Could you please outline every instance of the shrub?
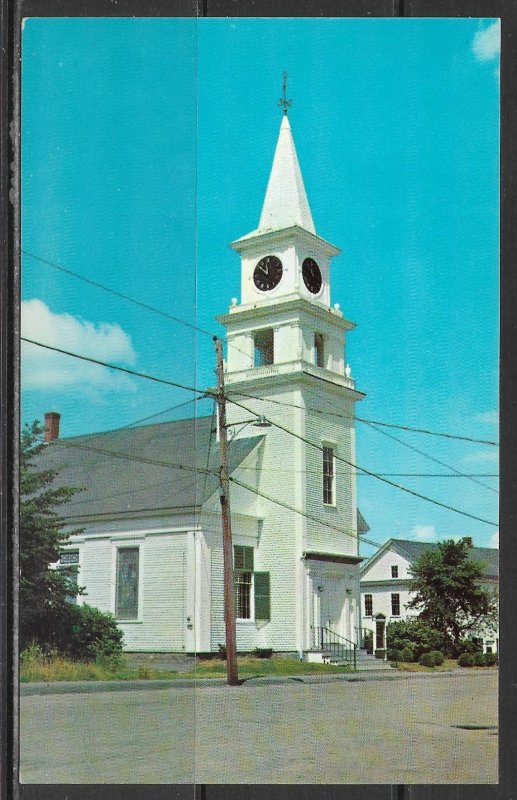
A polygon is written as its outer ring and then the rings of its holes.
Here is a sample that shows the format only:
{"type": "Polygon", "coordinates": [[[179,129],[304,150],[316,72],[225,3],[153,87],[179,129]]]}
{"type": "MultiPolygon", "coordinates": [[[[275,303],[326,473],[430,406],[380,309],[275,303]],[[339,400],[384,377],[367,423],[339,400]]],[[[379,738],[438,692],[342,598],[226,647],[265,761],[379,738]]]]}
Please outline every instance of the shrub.
{"type": "Polygon", "coordinates": [[[393,649],[401,651],[410,646],[414,652],[411,661],[416,660],[425,652],[438,651],[445,651],[446,647],[445,639],[443,633],[431,627],[427,624],[418,619],[414,619],[388,623],[386,631],[387,643],[388,649],[393,649]]]}
{"type": "Polygon", "coordinates": [[[439,666],[443,664],[444,658],[442,654],[438,651],[430,651],[432,652],[422,654],[418,660],[419,664],[426,667],[432,667],[439,666]]]}
{"type": "Polygon", "coordinates": [[[387,652],[387,659],[390,661],[397,662],[401,660],[402,660],[400,656],[400,651],[399,651],[395,649],[388,649],[387,652]]]}
{"type": "Polygon", "coordinates": [[[58,649],[61,653],[72,659],[87,661],[108,661],[112,663],[118,662],[121,656],[123,636],[117,625],[113,616],[87,605],[80,606],[70,605],[68,612],[68,630],[64,630],[61,642],[57,643],[58,649]]]}
{"type": "Polygon", "coordinates": [[[373,632],[370,630],[364,630],[363,633],[363,642],[362,646],[370,655],[373,651],[373,632]]]}
{"type": "Polygon", "coordinates": [[[459,666],[464,667],[472,667],[474,664],[474,656],[469,653],[462,653],[459,657],[457,662],[459,666]]]}
{"type": "Polygon", "coordinates": [[[219,658],[222,660],[226,660],[227,653],[226,650],[226,645],[224,644],[218,644],[218,646],[219,658]]]}
{"type": "Polygon", "coordinates": [[[485,654],[482,652],[477,652],[473,654],[473,662],[474,666],[478,666],[479,667],[484,666],[486,665],[486,661],[485,654]]]}
{"type": "Polygon", "coordinates": [[[384,649],[377,649],[375,652],[375,657],[378,659],[384,659],[386,654],[386,650],[384,649]]]}
{"type": "Polygon", "coordinates": [[[411,663],[415,661],[415,657],[414,650],[406,645],[400,652],[400,661],[408,663],[411,663]]]}
{"type": "Polygon", "coordinates": [[[493,666],[498,664],[498,655],[495,653],[486,653],[485,656],[485,665],[488,666],[493,666]]]}
{"type": "Polygon", "coordinates": [[[273,649],[271,648],[259,648],[257,647],[254,651],[253,655],[257,658],[264,659],[269,659],[271,658],[273,653],[273,649]]]}

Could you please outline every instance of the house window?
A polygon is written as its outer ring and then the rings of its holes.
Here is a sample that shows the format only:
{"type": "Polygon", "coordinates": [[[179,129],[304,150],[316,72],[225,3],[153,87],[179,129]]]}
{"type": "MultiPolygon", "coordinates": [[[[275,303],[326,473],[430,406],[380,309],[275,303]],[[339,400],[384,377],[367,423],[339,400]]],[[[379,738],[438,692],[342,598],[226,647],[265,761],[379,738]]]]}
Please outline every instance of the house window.
{"type": "Polygon", "coordinates": [[[333,448],[329,446],[323,446],[323,503],[326,505],[335,505],[335,471],[334,466],[335,458],[333,448]]]}
{"type": "Polygon", "coordinates": [[[77,604],[78,584],[79,558],[79,550],[61,552],[59,562],[57,567],[60,574],[65,578],[67,591],[65,598],[66,602],[73,604],[77,604]]]}
{"type": "Polygon", "coordinates": [[[391,567],[391,577],[394,578],[398,578],[398,566],[394,566],[396,565],[392,566],[391,567]]]}
{"type": "Polygon", "coordinates": [[[246,620],[267,621],[271,618],[270,605],[270,572],[254,572],[254,551],[252,547],[235,545],[234,551],[235,594],[236,619],[246,620]]]}
{"type": "Polygon", "coordinates": [[[115,615],[118,619],[129,620],[138,619],[138,595],[139,573],[139,547],[127,548],[121,548],[117,550],[116,573],[116,590],[115,615]]]}
{"type": "Polygon", "coordinates": [[[273,329],[266,329],[255,332],[254,337],[254,363],[255,367],[270,365],[274,363],[274,334],[273,329]]]}
{"type": "Polygon", "coordinates": [[[365,594],[364,598],[365,610],[365,616],[369,617],[373,615],[373,598],[372,594],[365,594]]]}
{"type": "Polygon", "coordinates": [[[392,616],[400,616],[400,596],[397,592],[396,594],[391,594],[391,612],[392,616]]]}
{"type": "Polygon", "coordinates": [[[325,366],[324,359],[324,339],[323,335],[319,333],[315,333],[314,340],[314,359],[315,365],[322,368],[325,366]]]}

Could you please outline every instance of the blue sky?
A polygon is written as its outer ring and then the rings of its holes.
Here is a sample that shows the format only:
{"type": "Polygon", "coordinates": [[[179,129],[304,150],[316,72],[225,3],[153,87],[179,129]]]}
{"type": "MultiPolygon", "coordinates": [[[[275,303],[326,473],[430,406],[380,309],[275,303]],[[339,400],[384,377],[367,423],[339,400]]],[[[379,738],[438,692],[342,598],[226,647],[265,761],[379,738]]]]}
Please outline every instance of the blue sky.
{"type": "MultiPolygon", "coordinates": [[[[257,226],[281,119],[277,105],[283,69],[289,72],[288,95],[295,100],[289,116],[317,232],[343,250],[333,264],[332,298],[359,327],[348,336],[348,358],[358,387],[368,395],[357,409],[362,417],[492,440],[497,438],[498,322],[499,22],[473,19],[28,19],[23,33],[22,188],[22,247],[27,251],[216,333],[222,333],[214,319],[240,291],[240,259],[226,245],[257,226]]],[[[214,382],[212,339],[105,293],[26,255],[22,262],[23,332],[31,338],[179,382],[204,387],[214,382]]],[[[61,411],[63,437],[126,425],[187,400],[190,394],[123,375],[24,345],[22,372],[22,419],[27,423],[50,409],[61,411]]],[[[433,506],[366,477],[358,477],[359,504],[371,528],[369,537],[381,542],[390,536],[433,539],[470,535],[479,546],[496,542],[496,528],[433,506]]],[[[416,491],[489,520],[497,521],[497,479],[438,478],[408,476],[393,479],[416,491]]],[[[357,464],[384,474],[452,472],[363,424],[358,424],[357,464]]],[[[498,473],[496,448],[392,430],[390,434],[464,473],[498,473]]],[[[193,404],[156,419],[195,412],[193,404]]]]}

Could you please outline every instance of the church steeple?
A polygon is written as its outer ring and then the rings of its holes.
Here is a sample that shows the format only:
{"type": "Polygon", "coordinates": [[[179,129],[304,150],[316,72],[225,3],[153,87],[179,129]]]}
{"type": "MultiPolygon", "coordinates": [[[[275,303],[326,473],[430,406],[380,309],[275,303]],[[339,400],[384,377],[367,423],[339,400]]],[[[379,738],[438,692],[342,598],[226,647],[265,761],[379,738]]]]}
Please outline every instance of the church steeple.
{"type": "Polygon", "coordinates": [[[314,234],[316,233],[312,216],[307,197],[288,116],[284,114],[283,116],[271,171],[268,183],[257,233],[262,233],[272,230],[287,228],[297,225],[314,234]]]}

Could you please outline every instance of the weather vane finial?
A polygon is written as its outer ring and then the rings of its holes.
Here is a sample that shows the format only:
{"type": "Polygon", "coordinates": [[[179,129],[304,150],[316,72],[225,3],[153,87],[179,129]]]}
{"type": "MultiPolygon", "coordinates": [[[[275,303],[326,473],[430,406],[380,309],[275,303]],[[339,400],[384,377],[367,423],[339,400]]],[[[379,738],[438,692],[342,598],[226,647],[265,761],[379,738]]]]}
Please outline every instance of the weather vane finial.
{"type": "Polygon", "coordinates": [[[288,114],[288,108],[292,106],[293,102],[291,99],[287,99],[286,94],[286,90],[288,73],[285,70],[283,73],[283,95],[278,101],[278,106],[284,108],[284,114],[288,114]]]}

